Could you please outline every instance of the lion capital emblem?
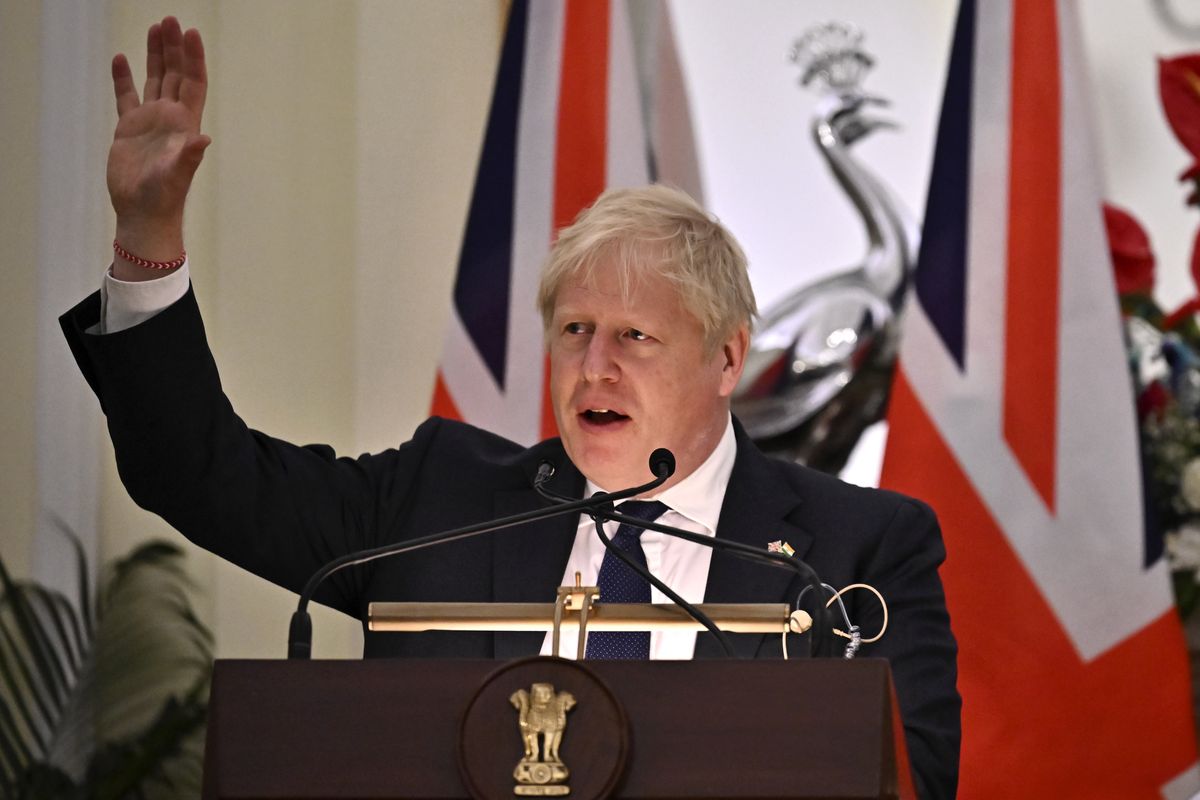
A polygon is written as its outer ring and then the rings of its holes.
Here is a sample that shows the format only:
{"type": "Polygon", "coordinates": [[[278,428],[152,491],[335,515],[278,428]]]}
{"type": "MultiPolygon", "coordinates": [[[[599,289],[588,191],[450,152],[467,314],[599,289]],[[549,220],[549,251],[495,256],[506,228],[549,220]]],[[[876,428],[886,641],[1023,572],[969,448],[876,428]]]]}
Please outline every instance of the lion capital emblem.
{"type": "Polygon", "coordinates": [[[569,794],[570,788],[564,784],[570,773],[559,756],[559,748],[566,725],[566,715],[576,704],[575,697],[566,691],[556,693],[552,684],[535,682],[528,691],[522,689],[515,692],[509,698],[511,703],[519,712],[518,724],[524,747],[524,756],[512,773],[519,784],[513,789],[516,795],[559,796],[569,794]]]}

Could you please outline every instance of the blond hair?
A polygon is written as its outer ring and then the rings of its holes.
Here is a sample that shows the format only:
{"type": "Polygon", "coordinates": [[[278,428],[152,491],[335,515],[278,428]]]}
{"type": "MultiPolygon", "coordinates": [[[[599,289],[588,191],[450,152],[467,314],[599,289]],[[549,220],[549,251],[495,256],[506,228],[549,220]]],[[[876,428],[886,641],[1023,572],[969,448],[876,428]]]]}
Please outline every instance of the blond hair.
{"type": "Polygon", "coordinates": [[[632,284],[646,274],[657,274],[676,285],[685,308],[702,323],[707,348],[712,353],[742,325],[751,326],[758,311],[749,281],[745,254],[730,232],[683,191],[657,184],[634,189],[610,189],[581,212],[571,225],[561,230],[541,275],[537,301],[547,336],[550,331],[557,294],[568,279],[579,278],[587,283],[597,266],[616,266],[623,296],[628,299],[632,284]]]}

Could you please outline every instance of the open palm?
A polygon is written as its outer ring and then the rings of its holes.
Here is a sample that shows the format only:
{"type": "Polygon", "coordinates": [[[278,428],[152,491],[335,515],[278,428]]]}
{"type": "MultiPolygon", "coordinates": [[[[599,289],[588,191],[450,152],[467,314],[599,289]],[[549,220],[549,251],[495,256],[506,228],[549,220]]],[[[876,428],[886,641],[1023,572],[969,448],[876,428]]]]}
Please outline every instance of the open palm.
{"type": "Polygon", "coordinates": [[[119,224],[180,224],[188,188],[210,139],[199,131],[208,86],[203,46],[199,32],[193,29],[184,33],[173,16],[149,28],[147,43],[147,76],[141,100],[138,95],[127,58],[120,54],[113,59],[112,72],[118,115],[118,120],[107,164],[107,184],[119,224]]]}

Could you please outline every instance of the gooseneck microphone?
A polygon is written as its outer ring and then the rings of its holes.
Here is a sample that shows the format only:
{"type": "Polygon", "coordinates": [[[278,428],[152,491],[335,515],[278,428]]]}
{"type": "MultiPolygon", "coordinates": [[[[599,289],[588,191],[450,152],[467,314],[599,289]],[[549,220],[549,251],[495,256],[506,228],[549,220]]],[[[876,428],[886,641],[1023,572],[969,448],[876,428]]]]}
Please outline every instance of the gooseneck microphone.
{"type": "MultiPolygon", "coordinates": [[[[500,530],[518,525],[576,512],[590,511],[599,505],[610,505],[614,501],[631,497],[653,490],[664,483],[674,471],[674,458],[667,450],[658,450],[655,454],[666,453],[656,461],[652,458],[651,467],[656,476],[651,482],[599,497],[563,502],[555,500],[552,506],[398,542],[376,548],[352,552],[331,561],[314,573],[300,593],[297,608],[290,621],[288,643],[288,659],[309,659],[311,652],[312,626],[307,607],[315,591],[324,580],[339,570],[379,559],[500,530]]],[[[537,479],[544,483],[553,473],[554,466],[544,461],[539,467],[537,479]]]]}
{"type": "MultiPolygon", "coordinates": [[[[604,547],[696,621],[712,633],[727,657],[735,658],[736,654],[724,633],[697,607],[687,601],[624,551],[615,547],[604,529],[604,520],[611,518],[615,496],[599,492],[589,498],[603,504],[583,513],[588,513],[595,523],[598,537],[604,547]]],[[[675,473],[676,463],[673,453],[665,448],[658,448],[649,456],[650,471],[663,482],[675,473]]],[[[542,497],[556,504],[571,503],[571,499],[547,490],[543,483],[556,472],[551,462],[542,462],[535,480],[534,488],[542,497]]],[[[624,517],[625,521],[631,521],[635,527],[645,529],[653,527],[638,518],[624,517]]]]}
{"type": "MultiPolygon", "coordinates": [[[[681,598],[622,551],[612,546],[610,538],[604,533],[602,519],[661,533],[715,549],[725,550],[734,555],[778,567],[791,568],[814,592],[814,597],[822,597],[823,585],[814,569],[800,559],[782,552],[775,552],[715,537],[706,536],[682,529],[617,513],[610,502],[585,511],[596,521],[598,537],[606,548],[654,586],[712,633],[727,654],[732,657],[734,653],[725,636],[702,612],[681,598]]],[[[811,651],[814,655],[832,655],[828,607],[818,601],[812,615],[814,623],[811,651]]],[[[664,482],[675,470],[674,455],[664,447],[653,452],[650,459],[651,470],[664,482]]],[[[575,501],[550,491],[544,486],[545,478],[535,481],[535,488],[539,494],[564,508],[575,501]]],[[[618,493],[607,495],[599,492],[590,499],[616,501],[618,493]]],[[[542,462],[547,469],[546,478],[554,473],[554,466],[548,462],[542,462]]],[[[539,478],[544,474],[539,470],[539,478]]]]}

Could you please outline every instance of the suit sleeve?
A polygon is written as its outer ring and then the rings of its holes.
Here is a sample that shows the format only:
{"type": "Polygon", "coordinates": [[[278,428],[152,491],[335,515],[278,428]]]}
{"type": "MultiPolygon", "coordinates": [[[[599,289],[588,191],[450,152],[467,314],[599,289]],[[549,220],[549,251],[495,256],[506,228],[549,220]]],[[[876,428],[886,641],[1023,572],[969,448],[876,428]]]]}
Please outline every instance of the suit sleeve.
{"type": "MultiPolygon", "coordinates": [[[[890,661],[904,725],[909,756],[918,793],[922,798],[952,798],[956,795],[961,728],[961,700],[957,690],[957,645],[951,630],[943,590],[937,570],[946,556],[935,514],[924,504],[908,498],[902,498],[866,568],[867,580],[886,597],[890,621],[888,631],[878,643],[864,646],[861,654],[866,657],[884,657],[890,661]]],[[[878,605],[872,600],[858,605],[864,638],[873,636],[883,621],[878,605]]]]}
{"type": "MultiPolygon", "coordinates": [[[[99,400],[113,441],[120,478],[137,504],[161,516],[193,542],[285,588],[298,592],[317,567],[351,550],[371,547],[396,533],[407,510],[426,449],[437,428],[437,420],[424,424],[411,441],[398,449],[355,459],[337,458],[328,446],[299,447],[251,429],[236,415],[223,390],[192,289],[185,296],[149,320],[126,330],[105,335],[88,334],[100,317],[99,292],[93,295],[59,319],[80,369],[99,400]]],[[[364,572],[351,569],[335,575],[317,594],[318,601],[357,616],[364,572]]]]}

